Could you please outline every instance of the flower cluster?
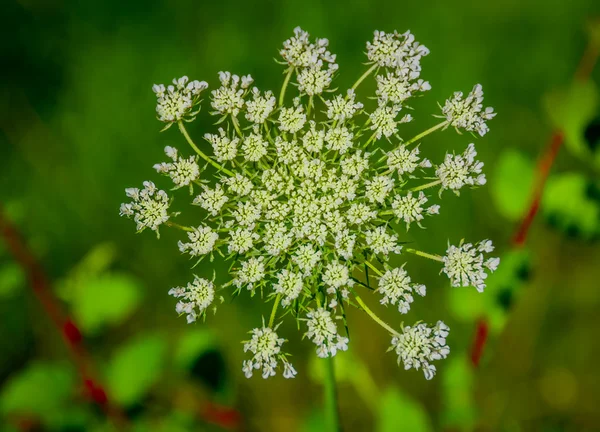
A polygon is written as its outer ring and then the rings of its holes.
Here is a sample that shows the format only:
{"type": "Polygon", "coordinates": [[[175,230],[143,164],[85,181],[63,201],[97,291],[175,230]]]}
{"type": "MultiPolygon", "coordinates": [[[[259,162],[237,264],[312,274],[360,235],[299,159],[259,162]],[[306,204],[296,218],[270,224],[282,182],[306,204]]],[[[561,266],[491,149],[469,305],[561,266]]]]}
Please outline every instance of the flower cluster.
{"type": "MultiPolygon", "coordinates": [[[[405,247],[404,228],[421,227],[425,217],[439,214],[441,192],[484,185],[485,177],[473,143],[461,154],[449,153],[437,164],[421,156],[423,137],[452,126],[483,135],[494,112],[482,108],[483,93],[478,85],[466,99],[459,92],[444,104],[442,121],[413,138],[403,136],[402,124],[414,120],[407,112],[409,100],[432,88],[421,76],[421,62],[430,52],[410,34],[377,32],[366,47],[370,66],[351,88],[338,94],[329,90],[337,67],[327,39],[311,39],[308,33],[297,27],[280,51],[286,73],[278,101],[271,90],[253,88],[253,77],[219,72],[220,86],[211,92],[210,105],[220,127],[204,134],[205,142],[197,145],[185,129],[184,122],[192,120],[199,110],[199,94],[207,84],[180,78],[167,88],[156,84],[158,118],[170,125],[175,122],[197,155],[184,157],[172,146],[164,149],[171,161],[155,165],[155,169],[169,178],[176,189],[186,186],[192,191],[196,222],[190,227],[172,221],[178,213],[169,209],[172,200],[151,182],[144,182],[144,189],[126,189],[131,202],[122,204],[120,214],[134,219],[140,232],[146,227],[156,231],[163,224],[182,230],[178,248],[197,263],[206,258],[230,261],[228,279],[224,284],[196,277],[184,287],[173,288],[169,293],[177,298],[176,312],[186,315],[190,323],[204,316],[219,292],[260,297],[273,305],[267,322],[252,330],[243,348],[253,356],[242,364],[247,378],[260,369],[264,378],[275,375],[280,367],[286,379],[296,375],[276,331],[282,318],[295,318],[305,337],[315,344],[318,357],[331,357],[348,348],[346,309],[357,304],[379,324],[383,323],[359,296],[376,295],[382,304],[395,306],[402,315],[408,313],[416,295],[425,296],[426,287],[410,278],[407,265],[391,263],[392,256],[404,261],[410,253],[440,261],[453,286],[472,286],[482,291],[487,273],[498,266],[498,258],[484,260],[483,254],[492,251],[491,241],[449,247],[445,257],[405,247]],[[359,96],[359,85],[372,74],[377,86],[375,97],[359,96]],[[284,97],[290,88],[298,89],[292,97],[284,97]],[[207,163],[203,168],[198,165],[199,157],[207,163]]],[[[421,368],[429,379],[436,373],[432,361],[446,357],[448,328],[440,321],[434,328],[421,323],[398,331],[383,325],[392,336],[392,347],[406,368],[421,368]]]]}

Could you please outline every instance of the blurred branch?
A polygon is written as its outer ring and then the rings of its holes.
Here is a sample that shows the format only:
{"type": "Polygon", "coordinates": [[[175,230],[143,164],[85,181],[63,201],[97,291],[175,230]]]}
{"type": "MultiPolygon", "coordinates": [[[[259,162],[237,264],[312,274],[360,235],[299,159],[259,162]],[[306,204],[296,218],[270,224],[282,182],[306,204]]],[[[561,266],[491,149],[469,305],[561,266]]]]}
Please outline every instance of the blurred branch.
{"type": "MultiPolygon", "coordinates": [[[[511,248],[518,249],[525,245],[529,231],[538,212],[548,176],[564,141],[565,133],[560,129],[555,129],[551,134],[542,154],[538,160],[533,188],[530,195],[529,205],[523,215],[511,242],[511,248]]],[[[598,40],[591,36],[588,44],[582,56],[573,78],[574,82],[584,82],[588,80],[598,60],[600,53],[600,48],[598,40]]],[[[477,367],[483,354],[489,333],[488,329],[489,325],[486,318],[482,318],[476,325],[474,340],[471,351],[471,359],[473,366],[477,367]]]]}
{"type": "Polygon", "coordinates": [[[78,370],[85,388],[91,400],[101,408],[107,417],[118,429],[122,429],[126,423],[125,417],[119,408],[110,403],[106,392],[98,379],[94,370],[92,358],[82,344],[82,335],[75,322],[63,312],[59,304],[53,296],[51,284],[44,270],[32,253],[18,230],[8,218],[0,205],[0,236],[5,242],[10,253],[26,274],[30,285],[35,295],[57,330],[61,334],[75,365],[78,370]]]}

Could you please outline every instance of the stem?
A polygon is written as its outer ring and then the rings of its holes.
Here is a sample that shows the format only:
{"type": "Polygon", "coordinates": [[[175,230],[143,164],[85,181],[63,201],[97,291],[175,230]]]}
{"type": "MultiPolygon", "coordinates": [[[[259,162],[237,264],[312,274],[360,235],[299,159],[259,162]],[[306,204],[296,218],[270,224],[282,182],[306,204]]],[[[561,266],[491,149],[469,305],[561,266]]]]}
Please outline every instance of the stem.
{"type": "Polygon", "coordinates": [[[195,150],[197,154],[214,167],[220,171],[222,171],[231,176],[234,176],[234,173],[224,167],[215,161],[200,150],[193,141],[190,137],[185,127],[181,121],[178,121],[178,125],[179,129],[184,136],[191,147],[195,150]]]}
{"type": "Polygon", "coordinates": [[[290,67],[286,76],[283,83],[279,98],[279,106],[283,105],[285,95],[287,87],[294,70],[295,70],[294,67],[290,67]]]}
{"type": "Polygon", "coordinates": [[[367,261],[365,261],[365,265],[372,269],[378,276],[382,276],[383,274],[380,270],[375,267],[374,265],[367,261]]]}
{"type": "Polygon", "coordinates": [[[405,250],[410,253],[412,253],[416,255],[430,259],[441,262],[443,262],[443,258],[439,255],[431,254],[425,252],[410,248],[406,248],[405,250]]]}
{"type": "Polygon", "coordinates": [[[399,336],[400,334],[376,315],[363,301],[357,294],[355,298],[358,303],[361,307],[372,319],[389,332],[393,335],[399,336]]]}
{"type": "Polygon", "coordinates": [[[423,190],[428,188],[433,187],[439,184],[441,184],[441,180],[437,180],[432,182],[413,188],[409,189],[409,191],[413,191],[414,192],[423,190]]]}
{"type": "Polygon", "coordinates": [[[309,98],[309,100],[307,110],[307,118],[311,117],[310,116],[311,110],[313,103],[313,96],[312,94],[309,98]]]}
{"type": "Polygon", "coordinates": [[[273,328],[274,323],[277,309],[281,298],[281,294],[278,294],[275,299],[270,317],[268,326],[269,328],[273,328]]]}
{"type": "Polygon", "coordinates": [[[357,80],[351,88],[354,90],[375,70],[379,67],[378,66],[377,64],[374,64],[357,80]]]}
{"type": "Polygon", "coordinates": [[[403,144],[407,146],[412,143],[419,140],[424,137],[435,131],[448,125],[449,123],[448,121],[444,121],[436,125],[417,135],[408,141],[403,144]]]}
{"type": "Polygon", "coordinates": [[[177,223],[171,221],[167,221],[165,224],[170,227],[176,228],[187,232],[191,232],[195,230],[194,229],[190,227],[184,226],[177,223]]]}
{"type": "Polygon", "coordinates": [[[231,117],[232,121],[233,124],[236,131],[240,138],[243,138],[243,136],[238,123],[237,118],[232,115],[231,117]]]}
{"type": "Polygon", "coordinates": [[[328,425],[328,430],[332,432],[338,432],[341,430],[339,420],[339,413],[337,401],[337,397],[335,373],[334,357],[329,356],[326,360],[326,371],[324,379],[325,403],[325,409],[326,421],[328,425]]]}

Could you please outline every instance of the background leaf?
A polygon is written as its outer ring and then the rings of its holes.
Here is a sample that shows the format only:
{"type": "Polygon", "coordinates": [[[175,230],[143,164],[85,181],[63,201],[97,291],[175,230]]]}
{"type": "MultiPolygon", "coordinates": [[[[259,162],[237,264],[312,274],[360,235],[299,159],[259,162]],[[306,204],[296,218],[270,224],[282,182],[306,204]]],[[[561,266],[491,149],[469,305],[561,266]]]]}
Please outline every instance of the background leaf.
{"type": "Polygon", "coordinates": [[[518,220],[523,214],[529,202],[530,191],[534,180],[534,166],[531,160],[522,153],[514,149],[508,149],[503,151],[497,163],[494,174],[494,181],[490,182],[490,190],[498,210],[506,218],[513,221],[518,220]]]}
{"type": "Polygon", "coordinates": [[[423,432],[428,432],[432,431],[431,423],[426,410],[421,404],[402,393],[394,387],[389,387],[383,394],[380,401],[380,410],[377,419],[376,432],[396,432],[400,431],[423,432]]]}

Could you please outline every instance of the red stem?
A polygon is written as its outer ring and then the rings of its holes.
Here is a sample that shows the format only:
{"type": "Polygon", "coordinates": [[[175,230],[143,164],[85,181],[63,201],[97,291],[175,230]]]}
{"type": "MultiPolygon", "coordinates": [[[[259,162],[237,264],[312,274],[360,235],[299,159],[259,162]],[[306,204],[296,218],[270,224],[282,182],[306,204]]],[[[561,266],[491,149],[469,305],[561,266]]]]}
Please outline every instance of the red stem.
{"type": "MultiPolygon", "coordinates": [[[[528,207],[524,213],[511,242],[512,248],[516,249],[524,246],[530,229],[539,209],[545,185],[549,174],[564,140],[564,131],[555,128],[537,164],[535,182],[531,194],[528,207]]],[[[588,80],[596,64],[600,51],[600,47],[591,39],[583,54],[573,78],[575,82],[584,82],[588,80]]],[[[473,367],[478,367],[489,335],[487,318],[483,317],[476,324],[474,340],[471,352],[471,359],[473,367]]]]}
{"type": "Polygon", "coordinates": [[[73,320],[63,312],[60,305],[53,296],[51,284],[44,270],[31,252],[17,229],[6,216],[0,205],[0,235],[6,244],[15,261],[19,264],[26,274],[33,292],[41,304],[44,310],[59,333],[61,333],[74,363],[79,372],[83,383],[91,400],[102,408],[108,418],[120,429],[125,425],[125,418],[120,409],[110,404],[106,392],[96,377],[93,365],[92,358],[83,345],[81,332],[73,320]]]}

